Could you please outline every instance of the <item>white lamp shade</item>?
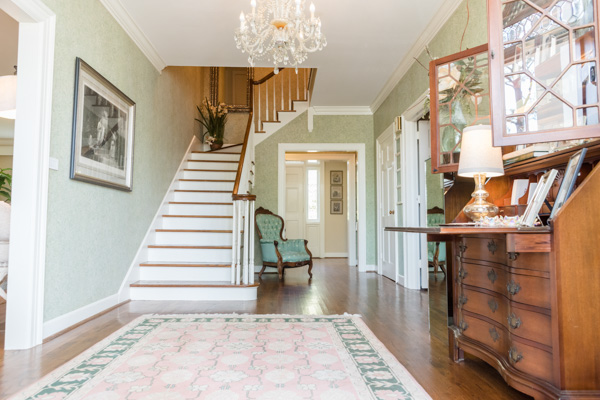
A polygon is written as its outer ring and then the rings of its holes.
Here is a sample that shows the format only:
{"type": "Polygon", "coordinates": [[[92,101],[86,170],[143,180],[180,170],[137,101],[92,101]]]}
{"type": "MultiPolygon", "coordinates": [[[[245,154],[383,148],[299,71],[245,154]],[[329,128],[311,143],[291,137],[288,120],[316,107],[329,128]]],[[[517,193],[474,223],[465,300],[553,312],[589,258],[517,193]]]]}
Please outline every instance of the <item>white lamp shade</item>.
{"type": "Polygon", "coordinates": [[[458,176],[469,177],[473,177],[476,175],[485,173],[489,177],[495,177],[504,175],[502,155],[501,147],[492,147],[492,130],[490,125],[476,125],[464,129],[462,135],[460,158],[458,172],[458,176]]]}
{"type": "Polygon", "coordinates": [[[17,77],[16,75],[9,75],[5,76],[0,76],[0,118],[15,119],[16,117],[16,99],[17,77]]]}

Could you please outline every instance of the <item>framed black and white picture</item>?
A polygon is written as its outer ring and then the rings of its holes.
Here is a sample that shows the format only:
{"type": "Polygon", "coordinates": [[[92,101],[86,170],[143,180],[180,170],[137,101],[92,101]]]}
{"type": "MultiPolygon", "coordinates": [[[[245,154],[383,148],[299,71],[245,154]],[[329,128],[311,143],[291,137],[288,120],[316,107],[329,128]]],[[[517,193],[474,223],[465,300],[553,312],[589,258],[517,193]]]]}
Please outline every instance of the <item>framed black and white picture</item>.
{"type": "Polygon", "coordinates": [[[77,57],[76,66],[75,89],[71,165],[71,179],[83,181],[128,191],[132,191],[134,129],[135,115],[135,103],[127,96],[81,59],[77,57]]]}
{"type": "Polygon", "coordinates": [[[330,214],[343,214],[343,202],[340,200],[333,200],[329,203],[331,203],[330,208],[330,214]]]}
{"type": "Polygon", "coordinates": [[[588,148],[584,148],[571,156],[567,166],[556,198],[552,210],[550,217],[551,221],[555,216],[556,214],[573,192],[577,176],[582,165],[588,148]]]}
{"type": "Polygon", "coordinates": [[[535,221],[541,208],[554,181],[558,172],[555,168],[543,175],[540,179],[536,187],[534,194],[525,211],[525,212],[521,218],[521,225],[531,227],[535,225],[535,221]]]}
{"type": "Polygon", "coordinates": [[[333,185],[342,185],[343,183],[343,171],[330,171],[330,184],[333,185]]]}
{"type": "Polygon", "coordinates": [[[330,199],[333,200],[342,200],[343,198],[343,186],[339,185],[331,185],[330,188],[330,199]]]}

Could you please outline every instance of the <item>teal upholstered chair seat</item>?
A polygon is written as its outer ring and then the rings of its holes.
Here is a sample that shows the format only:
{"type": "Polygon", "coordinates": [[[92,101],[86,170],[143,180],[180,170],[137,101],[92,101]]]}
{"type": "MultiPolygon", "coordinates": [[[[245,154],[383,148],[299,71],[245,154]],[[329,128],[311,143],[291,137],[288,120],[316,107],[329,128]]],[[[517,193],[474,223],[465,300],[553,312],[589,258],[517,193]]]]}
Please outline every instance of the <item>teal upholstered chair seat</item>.
{"type": "MultiPolygon", "coordinates": [[[[434,268],[434,274],[437,274],[438,268],[440,268],[445,276],[446,272],[445,266],[446,262],[446,244],[442,242],[428,242],[427,246],[428,250],[428,264],[434,268]]],[[[437,207],[435,207],[427,211],[427,223],[428,227],[433,227],[445,223],[445,218],[444,211],[437,207]]]]}
{"type": "Polygon", "coordinates": [[[259,236],[262,254],[263,266],[259,274],[260,279],[266,267],[274,267],[278,268],[279,279],[283,279],[284,268],[294,267],[309,266],[308,273],[312,279],[312,255],[307,246],[308,241],[301,239],[283,239],[282,235],[284,223],[282,218],[261,207],[255,212],[255,221],[257,232],[259,236]]]}

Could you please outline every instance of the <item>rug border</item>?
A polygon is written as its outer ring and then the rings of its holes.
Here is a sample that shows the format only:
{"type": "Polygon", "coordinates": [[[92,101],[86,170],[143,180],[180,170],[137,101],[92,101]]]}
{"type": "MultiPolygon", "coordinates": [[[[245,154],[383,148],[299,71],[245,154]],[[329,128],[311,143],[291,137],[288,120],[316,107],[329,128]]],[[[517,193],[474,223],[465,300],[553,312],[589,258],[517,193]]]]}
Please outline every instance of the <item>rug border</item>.
{"type": "Polygon", "coordinates": [[[106,346],[106,342],[110,342],[138,324],[143,320],[150,318],[274,318],[288,318],[307,319],[324,318],[328,319],[345,318],[353,320],[365,336],[388,365],[392,371],[402,377],[402,383],[416,400],[431,400],[430,396],[409,371],[379,339],[363,320],[361,315],[348,313],[329,315],[305,315],[283,314],[269,314],[229,313],[225,314],[213,313],[164,314],[153,313],[140,315],[95,344],[84,350],[79,354],[68,360],[52,371],[18,392],[10,396],[7,400],[19,400],[26,399],[31,393],[40,389],[46,385],[48,380],[56,379],[73,368],[71,364],[82,362],[94,353],[106,346]]]}

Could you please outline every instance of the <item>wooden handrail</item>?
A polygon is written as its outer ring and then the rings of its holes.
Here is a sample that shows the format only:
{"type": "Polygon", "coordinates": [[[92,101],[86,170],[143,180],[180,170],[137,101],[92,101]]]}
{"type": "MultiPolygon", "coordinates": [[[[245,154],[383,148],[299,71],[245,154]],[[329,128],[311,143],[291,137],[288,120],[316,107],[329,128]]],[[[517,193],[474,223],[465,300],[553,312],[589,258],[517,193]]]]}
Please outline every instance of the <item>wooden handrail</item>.
{"type": "MultiPolygon", "coordinates": [[[[269,74],[257,81],[252,80],[253,85],[259,85],[274,77],[276,75],[275,72],[270,72],[269,74]]],[[[279,70],[280,72],[286,68],[280,68],[279,70]]]]}
{"type": "Polygon", "coordinates": [[[243,145],[241,152],[235,181],[232,196],[235,201],[238,194],[239,188],[247,149],[248,141],[251,129],[252,128],[254,96],[253,91],[253,87],[251,84],[250,89],[250,109],[247,126],[244,138],[243,145]]]}

